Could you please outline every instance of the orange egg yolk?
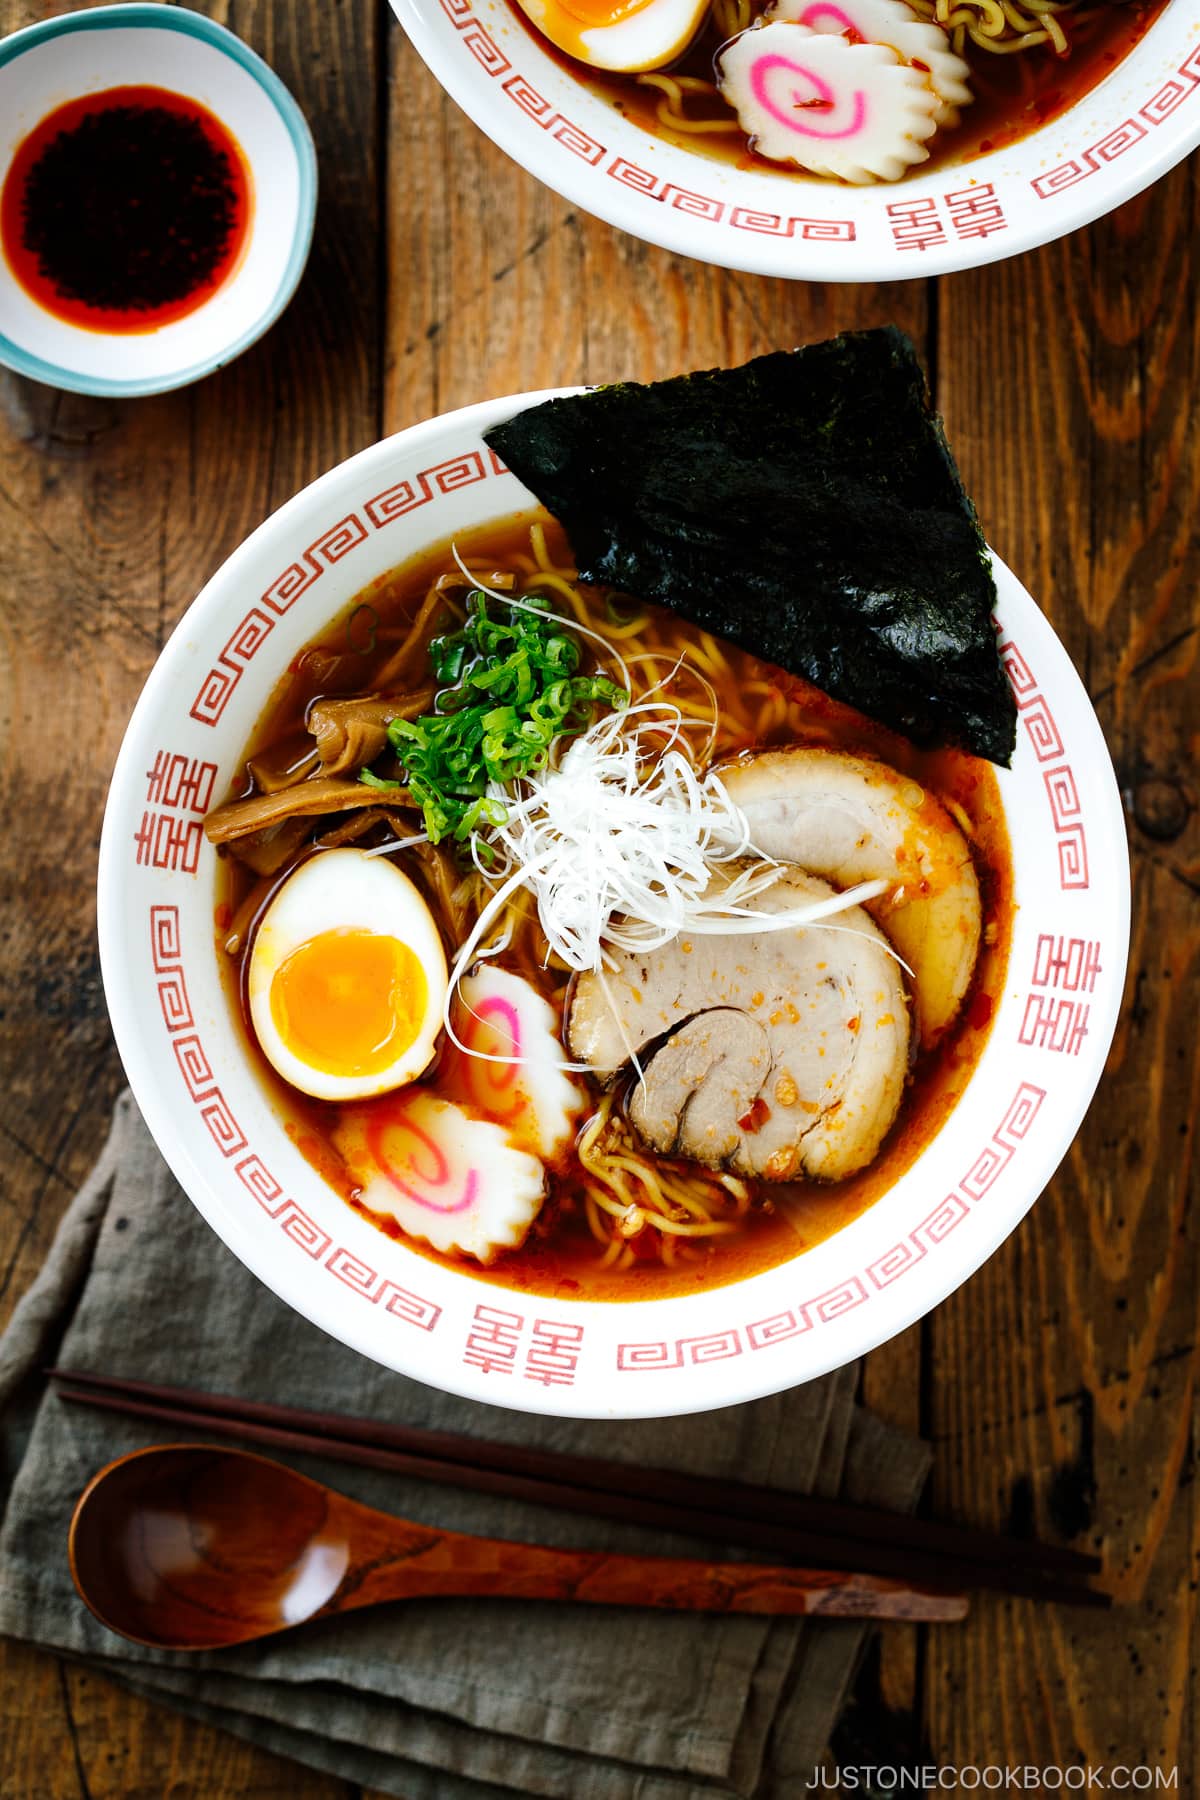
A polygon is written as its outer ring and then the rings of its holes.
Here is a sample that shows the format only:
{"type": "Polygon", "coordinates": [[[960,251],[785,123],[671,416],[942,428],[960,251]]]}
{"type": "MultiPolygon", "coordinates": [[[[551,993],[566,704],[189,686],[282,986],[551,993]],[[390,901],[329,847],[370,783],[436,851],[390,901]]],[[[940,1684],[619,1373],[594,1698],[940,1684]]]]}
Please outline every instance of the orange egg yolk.
{"type": "Polygon", "coordinates": [[[331,1075],[370,1076],[386,1071],[415,1041],[427,1012],[428,990],[424,972],[412,950],[400,940],[360,929],[342,928],[321,933],[298,946],[279,964],[270,986],[271,1017],[286,1047],[309,1067],[331,1075]]]}
{"type": "Polygon", "coordinates": [[[653,0],[553,0],[552,11],[561,13],[588,29],[611,26],[644,9],[653,0]]]}

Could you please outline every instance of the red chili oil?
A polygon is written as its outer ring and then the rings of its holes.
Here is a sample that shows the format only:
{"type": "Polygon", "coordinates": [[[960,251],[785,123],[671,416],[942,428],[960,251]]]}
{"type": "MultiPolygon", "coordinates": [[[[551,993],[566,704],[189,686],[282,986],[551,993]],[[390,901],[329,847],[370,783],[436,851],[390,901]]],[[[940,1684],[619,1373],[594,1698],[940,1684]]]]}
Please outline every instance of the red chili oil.
{"type": "Polygon", "coordinates": [[[187,316],[212,297],[238,265],[245,245],[251,212],[251,185],[246,161],[233,135],[198,101],[154,86],[122,86],[87,95],[56,108],[19,145],[0,195],[0,245],[18,282],[40,306],[70,323],[98,331],[128,333],[147,331],[187,316]]]}

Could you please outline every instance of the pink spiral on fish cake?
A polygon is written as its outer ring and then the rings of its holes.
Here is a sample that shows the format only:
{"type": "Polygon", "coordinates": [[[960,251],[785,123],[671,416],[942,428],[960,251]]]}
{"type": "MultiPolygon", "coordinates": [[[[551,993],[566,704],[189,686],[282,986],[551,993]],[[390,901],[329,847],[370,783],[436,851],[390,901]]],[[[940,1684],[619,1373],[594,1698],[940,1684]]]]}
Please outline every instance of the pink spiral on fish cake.
{"type": "Polygon", "coordinates": [[[454,1069],[472,1098],[495,1119],[510,1119],[527,1106],[527,1097],[517,1085],[522,1047],[520,1014],[513,1004],[499,996],[490,996],[472,1008],[460,1034],[468,1052],[455,1052],[454,1069]],[[512,1059],[503,1063],[490,1063],[470,1054],[471,1049],[487,1055],[497,1055],[512,1059]]]}
{"type": "Polygon", "coordinates": [[[453,1188],[452,1173],[445,1153],[433,1138],[416,1123],[402,1106],[389,1109],[375,1109],[365,1127],[366,1146],[378,1169],[395,1188],[415,1204],[436,1213],[455,1214],[468,1211],[478,1198],[479,1176],[477,1168],[467,1168],[462,1193],[452,1193],[444,1199],[436,1197],[437,1188],[453,1188]],[[400,1172],[387,1145],[397,1137],[411,1139],[414,1147],[403,1167],[409,1179],[400,1172]],[[413,1186],[414,1181],[423,1183],[421,1190],[413,1186]]]}
{"type": "Polygon", "coordinates": [[[838,141],[853,137],[862,131],[867,121],[866,95],[859,89],[853,95],[854,117],[849,125],[837,130],[823,130],[800,122],[795,116],[796,111],[808,111],[826,107],[835,111],[839,103],[834,91],[825,80],[795,61],[778,53],[769,53],[757,59],[750,69],[750,83],[754,98],[773,119],[798,135],[829,141],[838,141]],[[813,100],[795,103],[791,112],[785,111],[773,101],[767,90],[768,77],[781,67],[806,81],[815,91],[813,100]]]}
{"type": "Polygon", "coordinates": [[[522,1042],[520,1038],[520,1016],[512,1002],[494,994],[473,1009],[473,1023],[461,1036],[470,1048],[486,1051],[490,1057],[512,1057],[511,1062],[480,1062],[479,1058],[466,1057],[470,1071],[468,1082],[488,1109],[504,1119],[519,1111],[526,1098],[516,1087],[522,1042]]]}
{"type": "Polygon", "coordinates": [[[831,0],[816,0],[799,17],[797,22],[814,29],[816,19],[827,18],[833,20],[841,34],[850,35],[852,39],[861,42],[866,41],[858,27],[845,11],[831,0]]]}

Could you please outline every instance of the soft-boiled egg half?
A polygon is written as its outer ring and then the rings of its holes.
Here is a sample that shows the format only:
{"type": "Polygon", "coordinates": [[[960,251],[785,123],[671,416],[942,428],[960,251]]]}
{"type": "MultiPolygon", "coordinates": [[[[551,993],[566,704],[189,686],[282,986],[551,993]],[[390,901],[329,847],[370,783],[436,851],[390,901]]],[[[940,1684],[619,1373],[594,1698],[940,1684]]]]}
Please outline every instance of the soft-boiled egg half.
{"type": "Polygon", "coordinates": [[[270,901],[256,933],[249,961],[248,998],[251,1021],[261,1049],[277,1072],[302,1092],[327,1100],[352,1100],[383,1093],[416,1079],[431,1062],[441,1026],[448,982],[444,950],[431,913],[415,885],[394,865],[353,848],[325,850],[299,866],[270,901]]]}
{"type": "Polygon", "coordinates": [[[520,0],[521,8],[538,30],[560,49],[580,61],[601,69],[630,73],[662,68],[684,53],[707,15],[709,0],[520,0]]]}

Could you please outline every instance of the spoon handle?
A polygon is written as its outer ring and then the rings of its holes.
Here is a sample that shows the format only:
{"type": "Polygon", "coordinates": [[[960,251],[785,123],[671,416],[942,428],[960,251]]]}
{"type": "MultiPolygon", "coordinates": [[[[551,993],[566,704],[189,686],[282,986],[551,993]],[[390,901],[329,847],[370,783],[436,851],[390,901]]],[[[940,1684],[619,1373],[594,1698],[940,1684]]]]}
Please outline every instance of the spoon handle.
{"type": "Polygon", "coordinates": [[[877,1576],[834,1571],[560,1549],[446,1533],[432,1533],[415,1557],[409,1548],[400,1564],[385,1563],[372,1570],[342,1606],[365,1605],[388,1599],[462,1595],[513,1597],[727,1613],[792,1614],[950,1622],[966,1616],[968,1603],[963,1594],[877,1576]]]}

